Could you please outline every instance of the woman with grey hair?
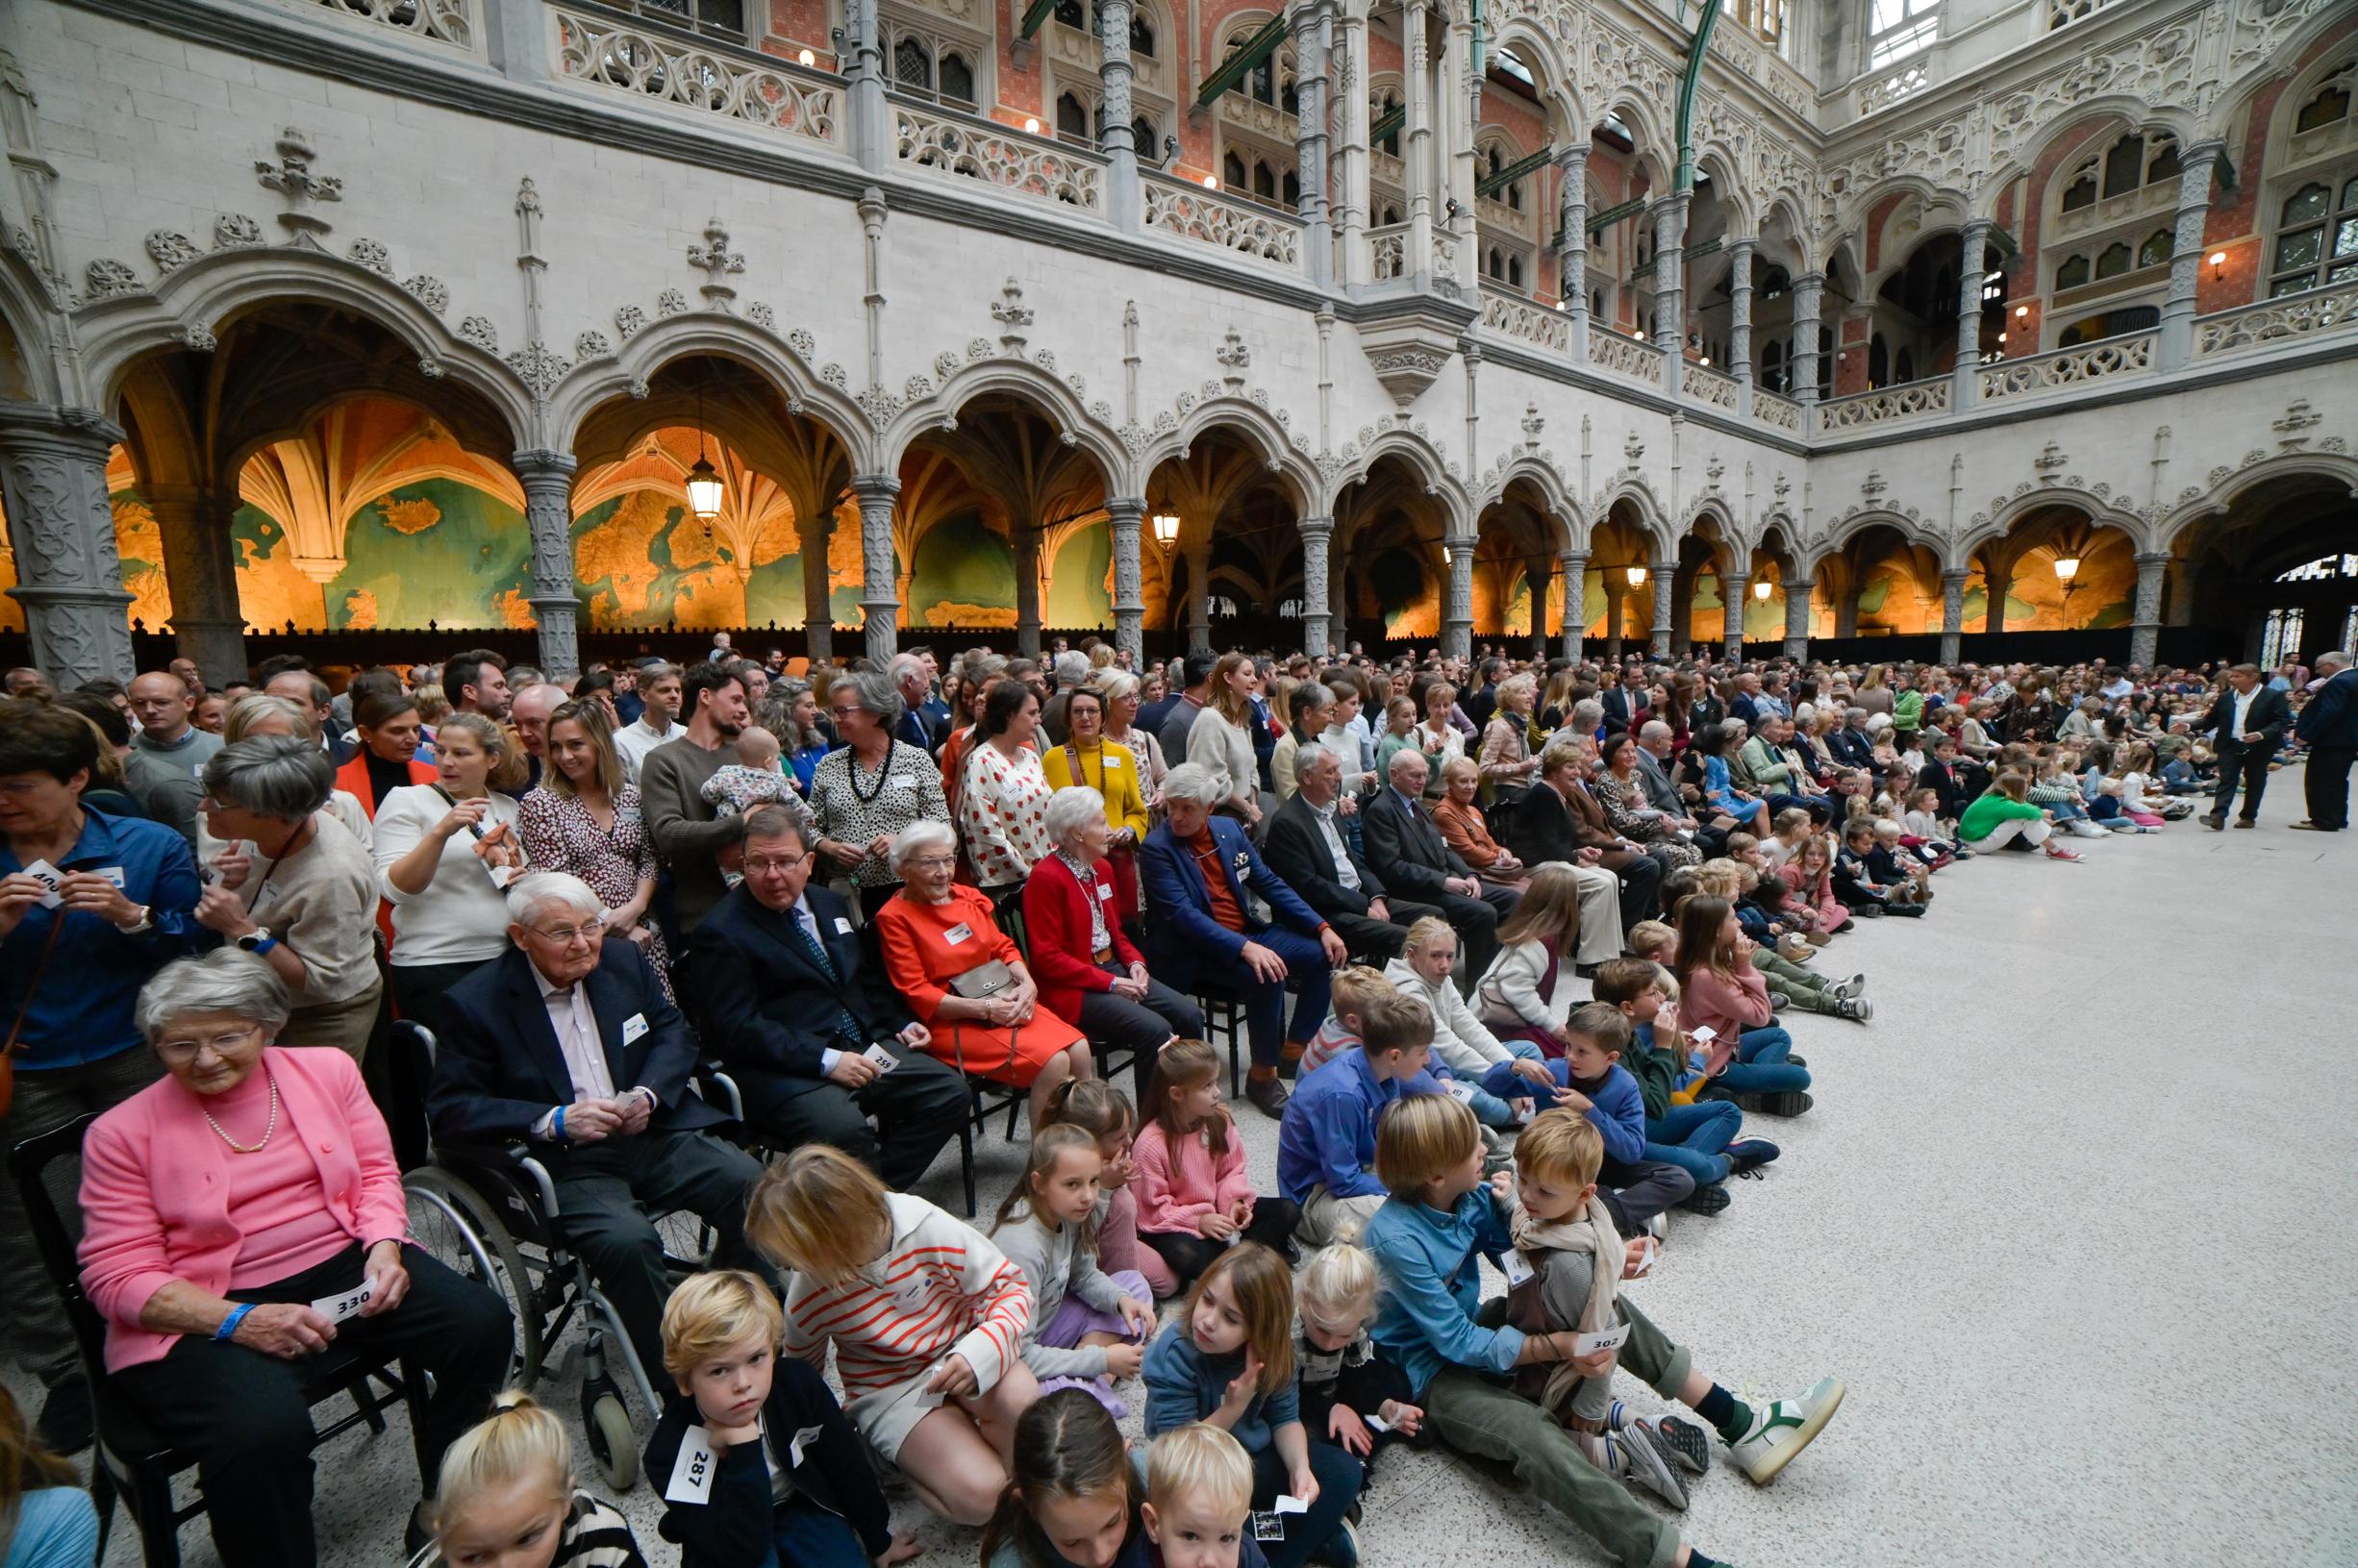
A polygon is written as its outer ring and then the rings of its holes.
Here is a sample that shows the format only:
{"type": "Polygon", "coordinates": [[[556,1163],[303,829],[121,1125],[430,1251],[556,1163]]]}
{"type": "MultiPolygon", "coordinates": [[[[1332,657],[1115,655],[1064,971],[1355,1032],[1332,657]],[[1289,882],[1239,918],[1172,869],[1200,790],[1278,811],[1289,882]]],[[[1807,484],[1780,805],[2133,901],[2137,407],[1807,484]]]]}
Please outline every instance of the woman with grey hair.
{"type": "Polygon", "coordinates": [[[167,1076],[97,1119],[83,1146],[81,1283],[105,1324],[110,1393],[129,1405],[163,1443],[194,1454],[221,1561],[272,1567],[313,1564],[310,1362],[332,1345],[366,1357],[400,1355],[433,1377],[415,1435],[422,1481],[437,1474],[443,1450],[480,1414],[505,1375],[514,1327],[503,1300],[409,1243],[406,1198],[387,1130],[352,1059],[339,1051],[289,1050],[277,1042],[288,1015],[288,991],[268,960],[230,948],[164,966],[139,992],[136,1022],[167,1076]]]}
{"type": "Polygon", "coordinates": [[[1039,1005],[1039,990],[1022,954],[996,923],[993,902],[984,892],[956,882],[956,836],[947,824],[927,820],[905,828],[892,841],[891,859],[904,884],[874,916],[888,979],[916,1019],[932,1032],[924,1049],[966,1075],[1028,1090],[1033,1129],[1047,1125],[1046,1104],[1059,1083],[1094,1076],[1089,1042],[1072,1023],[1039,1005]]]}
{"type": "Polygon", "coordinates": [[[821,757],[814,769],[808,801],[816,831],[817,873],[827,875],[848,873],[859,890],[864,914],[870,919],[900,888],[900,878],[888,857],[895,835],[920,820],[949,824],[949,809],[934,760],[923,749],[893,737],[891,731],[902,711],[902,700],[890,676],[878,671],[864,671],[836,679],[827,712],[843,746],[821,757]]]}
{"type": "Polygon", "coordinates": [[[251,844],[251,867],[235,889],[219,880],[205,889],[194,910],[197,921],[265,962],[288,991],[290,1011],[277,1037],[288,1048],[330,1046],[361,1060],[373,1032],[382,986],[375,952],[376,876],[369,852],[325,807],[334,776],[326,757],[316,746],[291,736],[254,735],[223,747],[205,766],[202,809],[208,832],[218,839],[251,844]]]}
{"type": "Polygon", "coordinates": [[[1022,895],[1029,954],[1040,982],[1041,1005],[1058,1016],[1075,1020],[1095,1046],[1132,1051],[1136,1088],[1141,1105],[1160,1047],[1174,1038],[1199,1038],[1204,1021],[1191,999],[1150,978],[1144,959],[1121,929],[1117,886],[1106,860],[1113,836],[1102,796],[1085,784],[1057,788],[1045,808],[1045,826],[1053,850],[1029,873],[1022,895]]]}

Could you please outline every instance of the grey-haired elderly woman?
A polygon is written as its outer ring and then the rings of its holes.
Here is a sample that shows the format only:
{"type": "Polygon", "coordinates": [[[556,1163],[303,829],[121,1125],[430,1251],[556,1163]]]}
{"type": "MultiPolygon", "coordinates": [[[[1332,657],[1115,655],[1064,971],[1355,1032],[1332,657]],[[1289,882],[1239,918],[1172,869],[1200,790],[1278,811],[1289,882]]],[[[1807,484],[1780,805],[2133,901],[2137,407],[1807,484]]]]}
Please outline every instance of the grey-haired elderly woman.
{"type": "Polygon", "coordinates": [[[859,889],[863,912],[870,919],[900,889],[901,880],[889,856],[895,836],[915,822],[931,820],[947,827],[950,817],[939,769],[925,750],[893,737],[891,732],[902,711],[902,700],[891,677],[881,671],[863,671],[837,679],[826,709],[844,746],[824,756],[814,768],[808,798],[819,837],[815,847],[822,873],[848,873],[859,889]]]}
{"type": "Polygon", "coordinates": [[[195,1454],[220,1560],[245,1568],[305,1568],[314,1563],[312,1427],[307,1363],[334,1346],[365,1356],[402,1355],[433,1377],[415,1437],[422,1483],[436,1476],[443,1450],[480,1414],[506,1372],[514,1327],[502,1299],[409,1244],[406,1198],[387,1130],[352,1059],[339,1051],[288,1050],[277,1041],[289,1014],[288,989],[266,959],[230,948],[165,965],[139,992],[137,1024],[167,1075],[94,1122],[83,1144],[81,1266],[83,1286],[105,1324],[110,1392],[138,1413],[162,1443],[195,1454]]]}
{"type": "Polygon", "coordinates": [[[1036,864],[1024,884],[1023,905],[1030,960],[1044,1009],[1076,1023],[1095,1047],[1131,1050],[1137,1088],[1141,1105],[1160,1048],[1173,1038],[1200,1038],[1203,1021],[1199,1008],[1185,995],[1152,979],[1142,957],[1120,928],[1117,885],[1105,859],[1113,837],[1101,795],[1084,784],[1056,789],[1045,808],[1045,828],[1054,850],[1036,864]]]}
{"type": "Polygon", "coordinates": [[[212,837],[252,845],[249,870],[235,887],[220,880],[206,888],[194,910],[196,920],[238,949],[263,958],[288,991],[290,1010],[276,1038],[283,1047],[333,1047],[360,1060],[367,1048],[383,985],[376,960],[377,881],[370,853],[326,807],[335,778],[325,754],[309,741],[286,735],[255,734],[223,747],[204,766],[201,810],[212,837]]]}

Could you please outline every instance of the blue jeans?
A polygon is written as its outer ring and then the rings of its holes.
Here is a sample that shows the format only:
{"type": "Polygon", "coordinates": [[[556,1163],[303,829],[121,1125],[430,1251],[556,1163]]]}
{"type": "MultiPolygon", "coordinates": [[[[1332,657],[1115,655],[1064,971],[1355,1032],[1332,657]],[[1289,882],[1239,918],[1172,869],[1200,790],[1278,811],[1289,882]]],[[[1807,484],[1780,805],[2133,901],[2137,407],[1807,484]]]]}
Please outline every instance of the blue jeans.
{"type": "Polygon", "coordinates": [[[1722,1152],[1741,1131],[1742,1113],[1732,1103],[1711,1100],[1692,1105],[1670,1105],[1660,1118],[1647,1117],[1645,1158],[1676,1165],[1693,1175],[1699,1187],[1727,1180],[1731,1166],[1722,1152]]]}
{"type": "MultiPolygon", "coordinates": [[[[1495,1064],[1478,1081],[1470,1107],[1484,1126],[1504,1127],[1512,1117],[1506,1102],[1515,1098],[1532,1099],[1536,1086],[1529,1079],[1516,1073],[1511,1061],[1495,1064]],[[1498,1119],[1493,1120],[1486,1112],[1486,1107],[1497,1107],[1498,1119]]],[[[1525,1040],[1503,1040],[1513,1058],[1539,1061],[1548,1066],[1558,1086],[1568,1086],[1569,1063],[1560,1058],[1550,1062],[1537,1045],[1525,1040]]]]}
{"type": "Polygon", "coordinates": [[[1769,1026],[1742,1033],[1735,1059],[1720,1076],[1719,1083],[1728,1089],[1743,1093],[1774,1093],[1808,1090],[1811,1081],[1807,1069],[1789,1063],[1792,1040],[1782,1027],[1769,1026]]]}
{"type": "Polygon", "coordinates": [[[868,1557],[853,1528],[841,1517],[798,1495],[773,1509],[773,1546],[759,1568],[868,1568],[868,1557]]]}

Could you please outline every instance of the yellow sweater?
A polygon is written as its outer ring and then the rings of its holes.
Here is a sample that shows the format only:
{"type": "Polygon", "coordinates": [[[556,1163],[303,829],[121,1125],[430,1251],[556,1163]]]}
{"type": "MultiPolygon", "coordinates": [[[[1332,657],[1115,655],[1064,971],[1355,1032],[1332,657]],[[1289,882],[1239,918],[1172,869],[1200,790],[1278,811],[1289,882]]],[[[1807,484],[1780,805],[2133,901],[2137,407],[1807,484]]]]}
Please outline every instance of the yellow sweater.
{"type": "Polygon", "coordinates": [[[1116,743],[1100,742],[1085,747],[1076,742],[1067,746],[1044,749],[1041,765],[1051,787],[1062,788],[1079,784],[1095,789],[1105,800],[1109,825],[1117,832],[1127,826],[1141,842],[1151,828],[1143,799],[1137,759],[1128,748],[1116,743]],[[1076,759],[1080,777],[1073,776],[1076,759]]]}

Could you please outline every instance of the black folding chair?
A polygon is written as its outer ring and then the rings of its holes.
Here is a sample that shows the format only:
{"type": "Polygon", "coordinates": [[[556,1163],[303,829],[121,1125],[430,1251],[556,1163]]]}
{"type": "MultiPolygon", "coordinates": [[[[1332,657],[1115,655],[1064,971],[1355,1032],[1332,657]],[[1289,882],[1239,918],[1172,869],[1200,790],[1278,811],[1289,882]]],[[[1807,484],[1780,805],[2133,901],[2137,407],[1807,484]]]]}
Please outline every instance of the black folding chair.
{"type": "MultiPolygon", "coordinates": [[[[139,1530],[143,1560],[151,1568],[178,1568],[178,1528],[206,1509],[202,1489],[188,1505],[174,1506],[173,1478],[196,1466],[199,1457],[161,1440],[137,1410],[113,1392],[105,1375],[105,1323],[81,1287],[76,1257],[81,1150],[86,1130],[99,1117],[95,1112],[13,1146],[10,1162],[44,1270],[63,1306],[93,1399],[95,1437],[91,1491],[99,1517],[101,1556],[117,1499],[139,1530]]],[[[407,1358],[370,1356],[335,1345],[304,1362],[306,1398],[314,1406],[339,1395],[350,1395],[355,1411],[315,1433],[314,1450],[362,1423],[380,1435],[386,1431],[385,1411],[398,1402],[409,1407],[413,1444],[419,1442],[425,1376],[407,1358]]],[[[433,1485],[419,1452],[421,1489],[433,1485]]]]}

